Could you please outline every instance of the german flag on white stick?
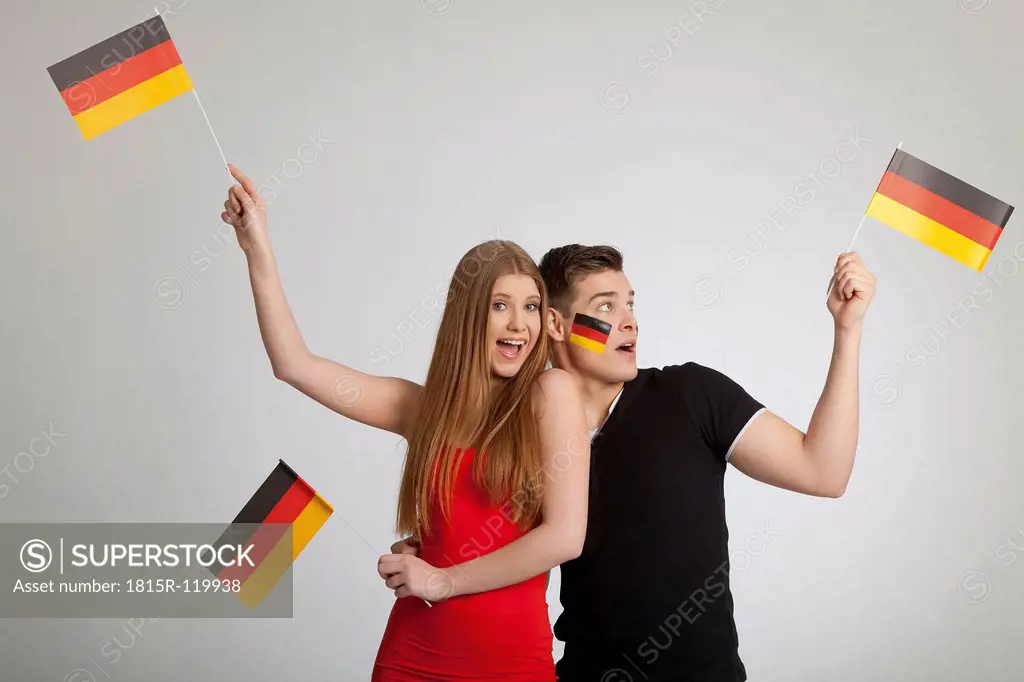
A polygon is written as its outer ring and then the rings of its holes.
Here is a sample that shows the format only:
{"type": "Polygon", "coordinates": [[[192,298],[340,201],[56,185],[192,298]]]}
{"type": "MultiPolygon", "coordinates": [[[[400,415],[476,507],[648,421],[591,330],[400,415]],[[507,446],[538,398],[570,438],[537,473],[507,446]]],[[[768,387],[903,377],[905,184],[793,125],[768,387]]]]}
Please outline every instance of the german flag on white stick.
{"type": "Polygon", "coordinates": [[[155,16],[48,67],[48,72],[85,139],[91,139],[178,96],[193,90],[193,85],[162,18],[155,16]]]}
{"type": "Polygon", "coordinates": [[[273,588],[306,546],[333,513],[333,508],[314,489],[283,461],[279,460],[278,464],[246,504],[228,529],[217,542],[217,546],[228,544],[251,548],[247,555],[254,565],[228,566],[218,571],[217,578],[226,581],[241,580],[240,599],[251,608],[256,607],[273,588]],[[242,528],[236,524],[260,524],[254,528],[247,525],[242,528]]]}
{"type": "Polygon", "coordinates": [[[983,269],[1014,209],[1010,205],[897,148],[866,210],[866,214],[979,272],[983,269]]]}

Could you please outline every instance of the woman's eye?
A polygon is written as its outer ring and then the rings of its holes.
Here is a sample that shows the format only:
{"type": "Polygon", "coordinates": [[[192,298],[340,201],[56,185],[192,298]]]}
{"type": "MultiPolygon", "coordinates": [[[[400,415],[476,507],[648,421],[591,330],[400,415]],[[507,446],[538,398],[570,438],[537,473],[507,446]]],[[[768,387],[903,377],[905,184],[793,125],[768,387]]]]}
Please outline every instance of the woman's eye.
{"type": "Polygon", "coordinates": [[[598,312],[610,312],[611,310],[611,304],[606,302],[599,305],[597,309],[598,312]]]}
{"type": "Polygon", "coordinates": [[[627,304],[627,305],[630,311],[635,311],[635,304],[632,302],[631,302],[627,304]]]}
{"type": "Polygon", "coordinates": [[[539,309],[539,305],[535,303],[531,303],[527,304],[527,310],[528,310],[532,312],[536,311],[539,309]]]}
{"type": "Polygon", "coordinates": [[[493,304],[492,308],[497,311],[501,311],[504,310],[506,304],[502,301],[498,301],[493,304]]]}

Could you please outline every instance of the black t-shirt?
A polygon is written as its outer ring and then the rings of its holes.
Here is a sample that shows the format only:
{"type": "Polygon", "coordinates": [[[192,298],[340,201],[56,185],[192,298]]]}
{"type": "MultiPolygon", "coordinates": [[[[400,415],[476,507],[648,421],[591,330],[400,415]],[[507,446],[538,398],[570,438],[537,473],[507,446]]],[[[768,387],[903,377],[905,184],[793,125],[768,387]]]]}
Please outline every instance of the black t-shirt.
{"type": "Polygon", "coordinates": [[[564,610],[553,627],[556,638],[566,643],[563,657],[558,663],[559,682],[743,682],[747,675],[739,656],[729,579],[728,535],[724,499],[724,475],[733,443],[763,406],[726,375],[693,362],[662,368],[641,369],[634,380],[627,382],[604,426],[593,441],[587,535],[581,556],[562,565],[560,599],[564,610]]]}

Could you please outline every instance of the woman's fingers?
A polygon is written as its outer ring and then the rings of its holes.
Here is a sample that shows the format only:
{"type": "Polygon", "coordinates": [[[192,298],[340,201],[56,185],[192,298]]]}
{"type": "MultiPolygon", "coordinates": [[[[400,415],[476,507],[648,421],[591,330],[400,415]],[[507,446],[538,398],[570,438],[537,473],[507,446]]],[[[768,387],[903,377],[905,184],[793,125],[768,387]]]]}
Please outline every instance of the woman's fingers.
{"type": "Polygon", "coordinates": [[[241,227],[243,224],[243,215],[240,213],[233,210],[227,202],[225,202],[225,210],[221,214],[221,218],[224,222],[236,227],[241,227]]]}
{"type": "Polygon", "coordinates": [[[233,164],[229,164],[229,171],[234,178],[239,182],[241,187],[234,186],[230,189],[234,190],[237,188],[242,190],[242,193],[246,195],[251,201],[255,202],[258,197],[257,187],[246,175],[236,168],[233,164]]]}
{"type": "Polygon", "coordinates": [[[240,207],[240,210],[251,211],[255,210],[256,206],[251,196],[239,185],[235,185],[230,188],[230,193],[234,202],[235,200],[240,207]]]}
{"type": "Polygon", "coordinates": [[[404,556],[397,554],[387,554],[380,557],[378,561],[378,573],[383,578],[398,574],[405,570],[404,556]]]}
{"type": "Polygon", "coordinates": [[[419,542],[413,537],[409,537],[398,541],[391,545],[390,550],[392,554],[406,554],[416,556],[419,550],[419,542]]]}
{"type": "Polygon", "coordinates": [[[386,563],[378,562],[378,573],[381,578],[386,580],[390,577],[397,574],[397,571],[395,567],[386,563]]]}

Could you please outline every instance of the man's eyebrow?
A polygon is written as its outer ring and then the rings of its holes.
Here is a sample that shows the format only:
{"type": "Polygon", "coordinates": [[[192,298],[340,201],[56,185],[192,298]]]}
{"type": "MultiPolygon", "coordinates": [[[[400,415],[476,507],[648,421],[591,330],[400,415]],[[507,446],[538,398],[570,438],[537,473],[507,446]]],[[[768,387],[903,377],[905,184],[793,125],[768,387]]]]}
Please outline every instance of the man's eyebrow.
{"type": "Polygon", "coordinates": [[[615,298],[619,295],[614,291],[606,291],[604,292],[599,292],[595,294],[589,299],[588,303],[592,302],[596,299],[602,297],[606,297],[615,298]]]}
{"type": "MultiPolygon", "coordinates": [[[[606,291],[604,292],[600,292],[595,294],[589,299],[588,304],[592,302],[596,299],[602,297],[618,298],[618,293],[614,291],[606,291]]],[[[628,297],[635,297],[635,291],[631,289],[628,293],[628,297]]]]}

